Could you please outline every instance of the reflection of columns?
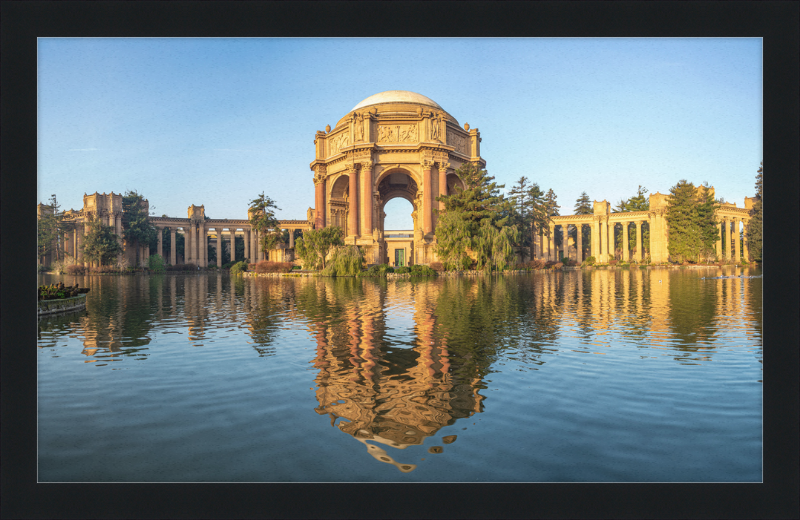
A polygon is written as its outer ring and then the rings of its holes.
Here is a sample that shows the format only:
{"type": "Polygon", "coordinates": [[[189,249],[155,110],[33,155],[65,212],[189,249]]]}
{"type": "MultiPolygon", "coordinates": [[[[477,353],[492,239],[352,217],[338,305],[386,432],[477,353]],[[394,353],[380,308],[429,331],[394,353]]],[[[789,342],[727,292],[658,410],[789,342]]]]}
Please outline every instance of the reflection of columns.
{"type": "Polygon", "coordinates": [[[723,221],[724,234],[725,248],[725,257],[728,261],[732,259],[731,248],[731,227],[730,222],[726,217],[723,221]]]}
{"type": "Polygon", "coordinates": [[[551,223],[549,225],[548,250],[548,260],[555,261],[556,257],[555,234],[555,224],[551,223]]]}
{"type": "Polygon", "coordinates": [[[422,205],[423,234],[427,235],[433,232],[432,221],[432,216],[431,212],[432,208],[432,185],[431,174],[432,162],[428,161],[423,161],[422,165],[423,171],[423,198],[422,205]]]}
{"type": "Polygon", "coordinates": [[[641,221],[636,221],[636,255],[638,262],[644,259],[642,247],[642,231],[641,227],[642,223],[641,221]]]}
{"type": "Polygon", "coordinates": [[[171,246],[170,257],[171,265],[176,265],[177,261],[177,254],[176,231],[176,227],[170,227],[170,237],[171,241],[170,246],[171,246]]]}
{"type": "Polygon", "coordinates": [[[579,265],[583,262],[582,246],[582,232],[583,224],[578,223],[580,224],[576,224],[576,260],[579,265]]]}
{"type": "Polygon", "coordinates": [[[734,236],[735,246],[734,250],[735,254],[735,260],[737,263],[741,261],[741,251],[740,230],[740,226],[741,218],[734,218],[734,236]]]}
{"type": "Polygon", "coordinates": [[[163,229],[158,227],[156,227],[157,235],[157,254],[163,258],[163,229]]]}
{"type": "Polygon", "coordinates": [[[629,222],[622,222],[623,229],[622,242],[622,261],[625,262],[629,260],[629,241],[628,232],[629,222]]]}
{"type": "MultiPolygon", "coordinates": [[[[372,171],[372,162],[362,163],[361,174],[362,187],[361,196],[363,215],[363,227],[361,230],[361,235],[367,235],[371,237],[373,228],[372,215],[373,217],[373,207],[372,186],[373,182],[372,171]]],[[[292,235],[292,230],[290,230],[290,238],[292,235]]],[[[293,243],[293,239],[289,238],[293,243]]]]}
{"type": "Polygon", "coordinates": [[[348,236],[358,236],[358,208],[357,203],[358,199],[357,190],[357,185],[356,170],[353,166],[347,169],[349,185],[348,200],[349,205],[348,212],[348,236]]]}
{"type": "Polygon", "coordinates": [[[235,235],[236,229],[234,228],[230,228],[229,233],[230,231],[230,260],[228,260],[232,263],[235,262],[236,255],[235,254],[235,235]]]}
{"type": "Polygon", "coordinates": [[[244,251],[244,256],[250,262],[254,261],[250,255],[250,232],[247,228],[243,229],[244,251]]]}
{"type": "Polygon", "coordinates": [[[561,229],[562,227],[562,257],[569,258],[568,243],[568,224],[562,224],[561,229]]]}
{"type": "Polygon", "coordinates": [[[717,259],[721,260],[723,255],[722,244],[722,223],[718,219],[717,224],[717,234],[716,249],[716,253],[717,259]]]}
{"type": "Polygon", "coordinates": [[[320,229],[325,227],[325,186],[326,182],[324,178],[317,178],[315,181],[315,229],[320,229]]]}

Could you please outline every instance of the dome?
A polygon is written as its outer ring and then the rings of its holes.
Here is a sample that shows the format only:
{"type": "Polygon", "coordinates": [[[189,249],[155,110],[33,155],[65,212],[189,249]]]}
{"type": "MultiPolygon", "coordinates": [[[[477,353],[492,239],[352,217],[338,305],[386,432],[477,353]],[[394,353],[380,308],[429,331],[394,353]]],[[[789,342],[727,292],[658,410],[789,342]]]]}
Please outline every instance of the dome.
{"type": "Polygon", "coordinates": [[[373,95],[363,100],[354,107],[351,112],[367,106],[384,103],[412,103],[425,105],[437,108],[443,110],[441,106],[426,96],[413,92],[401,90],[390,90],[373,95]]]}

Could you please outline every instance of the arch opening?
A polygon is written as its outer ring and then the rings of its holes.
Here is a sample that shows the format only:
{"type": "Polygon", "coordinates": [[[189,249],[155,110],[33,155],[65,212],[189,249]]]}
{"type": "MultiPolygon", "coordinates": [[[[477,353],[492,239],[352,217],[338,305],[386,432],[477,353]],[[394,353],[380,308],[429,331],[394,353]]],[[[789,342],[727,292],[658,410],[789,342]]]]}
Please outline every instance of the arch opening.
{"type": "Polygon", "coordinates": [[[416,182],[409,173],[401,170],[395,170],[384,175],[378,184],[379,202],[378,227],[381,231],[380,262],[396,267],[412,265],[414,254],[414,240],[418,232],[419,225],[417,221],[417,198],[419,190],[416,182]]]}

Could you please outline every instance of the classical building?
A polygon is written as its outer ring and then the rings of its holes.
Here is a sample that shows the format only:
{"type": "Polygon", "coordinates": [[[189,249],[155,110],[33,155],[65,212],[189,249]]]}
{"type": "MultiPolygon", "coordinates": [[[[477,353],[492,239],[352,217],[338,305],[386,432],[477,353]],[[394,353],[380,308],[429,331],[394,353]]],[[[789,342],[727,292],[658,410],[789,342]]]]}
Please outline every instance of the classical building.
{"type": "Polygon", "coordinates": [[[449,194],[455,185],[464,185],[454,171],[467,161],[485,167],[486,162],[480,157],[480,133],[466,124],[462,128],[456,119],[433,100],[414,92],[393,90],[373,95],[360,102],[331,128],[315,133],[315,158],[309,166],[314,173],[315,193],[314,225],[317,229],[332,225],[340,226],[344,231],[346,243],[362,246],[368,264],[390,262],[384,230],[384,208],[387,202],[398,197],[408,200],[413,208],[413,254],[408,263],[427,264],[436,259],[435,246],[436,209],[444,207],[435,200],[437,196],[449,194]]]}

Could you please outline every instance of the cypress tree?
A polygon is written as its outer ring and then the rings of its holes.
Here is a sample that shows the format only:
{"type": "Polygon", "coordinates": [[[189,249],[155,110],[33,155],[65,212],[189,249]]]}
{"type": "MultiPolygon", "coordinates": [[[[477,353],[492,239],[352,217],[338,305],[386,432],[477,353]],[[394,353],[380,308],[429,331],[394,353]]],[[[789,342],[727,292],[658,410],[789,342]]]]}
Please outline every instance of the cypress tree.
{"type": "Polygon", "coordinates": [[[716,223],[715,212],[717,205],[710,193],[707,183],[696,189],[693,184],[685,180],[681,180],[670,189],[666,218],[669,227],[668,236],[668,244],[669,254],[679,260],[699,261],[701,257],[711,255],[716,239],[716,223]]]}
{"type": "Polygon", "coordinates": [[[763,204],[762,200],[763,188],[763,161],[757,171],[756,180],[756,199],[751,210],[751,218],[747,225],[747,239],[749,260],[760,262],[762,261],[763,239],[763,204]]]}

